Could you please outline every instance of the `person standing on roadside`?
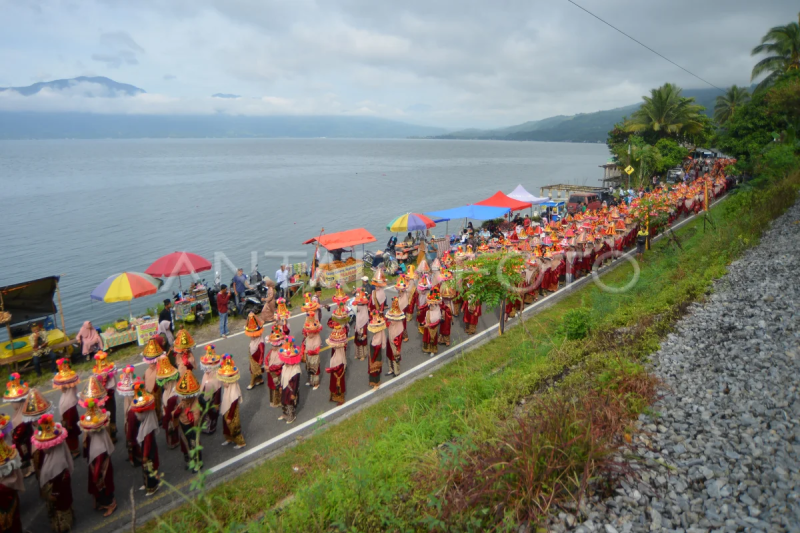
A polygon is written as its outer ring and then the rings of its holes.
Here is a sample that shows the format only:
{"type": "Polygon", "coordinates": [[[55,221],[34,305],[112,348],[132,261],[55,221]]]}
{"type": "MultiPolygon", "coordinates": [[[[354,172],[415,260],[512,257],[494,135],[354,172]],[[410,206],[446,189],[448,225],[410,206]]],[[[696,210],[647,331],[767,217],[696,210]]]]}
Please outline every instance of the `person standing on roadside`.
{"type": "Polygon", "coordinates": [[[174,323],[171,309],[172,301],[169,299],[165,299],[163,302],[164,308],[160,311],[159,316],[159,323],[166,321],[170,322],[169,331],[174,333],[174,323]]]}
{"type": "Polygon", "coordinates": [[[239,268],[236,275],[232,279],[232,288],[236,298],[236,304],[239,313],[241,316],[244,304],[245,291],[251,288],[247,281],[247,277],[244,273],[242,268],[239,268]]]}
{"type": "Polygon", "coordinates": [[[281,264],[275,275],[275,281],[279,297],[286,298],[286,290],[288,286],[289,274],[285,266],[287,265],[281,264]]]}
{"type": "Polygon", "coordinates": [[[219,316],[219,321],[220,335],[226,339],[229,333],[228,326],[228,307],[230,299],[230,294],[227,285],[223,284],[219,292],[216,297],[217,301],[217,308],[219,316]]]}

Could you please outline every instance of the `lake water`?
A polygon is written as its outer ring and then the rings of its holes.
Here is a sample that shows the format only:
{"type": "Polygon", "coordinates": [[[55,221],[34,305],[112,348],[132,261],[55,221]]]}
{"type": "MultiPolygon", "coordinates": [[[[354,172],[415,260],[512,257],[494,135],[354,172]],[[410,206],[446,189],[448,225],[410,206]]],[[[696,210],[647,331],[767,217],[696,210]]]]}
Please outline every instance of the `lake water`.
{"type": "MultiPolygon", "coordinates": [[[[213,261],[227,284],[232,274],[231,265],[242,266],[249,274],[255,261],[264,275],[273,276],[285,253],[295,254],[290,262],[310,261],[314,248],[300,243],[319,234],[323,226],[328,233],[360,227],[368,228],[378,239],[372,249],[383,248],[390,235],[384,227],[399,214],[445,209],[479,201],[499,190],[508,193],[520,183],[536,196],[540,186],[555,183],[598,185],[609,152],[604,144],[585,144],[485,141],[282,139],[211,139],[207,140],[69,140],[0,142],[0,206],[3,228],[0,243],[0,286],[56,274],[62,276],[60,285],[67,328],[73,332],[86,319],[99,325],[127,315],[128,303],[109,304],[91,301],[88,294],[109,275],[124,271],[143,271],[158,257],[177,250],[195,252],[213,261]]],[[[156,305],[164,293],[132,301],[134,313],[156,305]]],[[[211,282],[213,271],[200,274],[211,282]]],[[[452,222],[449,229],[452,234],[459,223],[452,222]]],[[[433,231],[444,234],[443,223],[433,231]]]]}

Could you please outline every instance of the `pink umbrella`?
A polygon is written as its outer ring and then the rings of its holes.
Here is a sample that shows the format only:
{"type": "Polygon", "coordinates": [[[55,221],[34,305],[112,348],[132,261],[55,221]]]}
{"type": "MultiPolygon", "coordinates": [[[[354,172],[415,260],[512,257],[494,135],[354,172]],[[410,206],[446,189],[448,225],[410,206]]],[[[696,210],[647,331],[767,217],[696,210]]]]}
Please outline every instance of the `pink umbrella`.
{"type": "Polygon", "coordinates": [[[188,252],[174,252],[158,259],[145,270],[145,273],[155,277],[172,277],[186,275],[211,270],[212,264],[207,260],[199,255],[188,252]]]}

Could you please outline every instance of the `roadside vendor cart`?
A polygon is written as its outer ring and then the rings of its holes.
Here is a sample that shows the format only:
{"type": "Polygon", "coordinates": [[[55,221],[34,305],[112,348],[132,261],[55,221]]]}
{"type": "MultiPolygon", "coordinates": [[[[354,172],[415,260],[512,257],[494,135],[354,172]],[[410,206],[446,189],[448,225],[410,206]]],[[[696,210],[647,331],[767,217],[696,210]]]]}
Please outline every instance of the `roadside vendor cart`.
{"type": "MultiPolygon", "coordinates": [[[[312,280],[317,279],[322,286],[329,288],[334,287],[336,283],[353,283],[363,275],[364,262],[352,256],[343,261],[335,260],[330,262],[312,266],[312,280]]],[[[307,240],[302,244],[309,244],[316,243],[317,247],[321,246],[330,252],[368,243],[376,242],[376,238],[365,229],[361,228],[337,233],[324,234],[324,228],[318,237],[307,240]]]]}
{"type": "Polygon", "coordinates": [[[0,365],[14,365],[15,370],[19,371],[21,362],[24,370],[34,353],[29,341],[32,323],[42,323],[47,334],[48,345],[52,351],[63,351],[70,355],[72,351],[72,343],[66,334],[63,314],[60,310],[60,292],[58,288],[59,276],[52,276],[0,288],[0,322],[6,326],[7,338],[0,342],[0,365]],[[61,329],[55,327],[55,315],[60,317],[61,329]],[[59,307],[54,302],[54,297],[58,299],[59,307]]]}
{"type": "Polygon", "coordinates": [[[128,326],[120,330],[112,328],[100,333],[103,344],[103,350],[108,350],[112,348],[136,342],[141,346],[145,345],[149,339],[156,334],[158,326],[158,320],[148,317],[135,318],[128,326]]]}

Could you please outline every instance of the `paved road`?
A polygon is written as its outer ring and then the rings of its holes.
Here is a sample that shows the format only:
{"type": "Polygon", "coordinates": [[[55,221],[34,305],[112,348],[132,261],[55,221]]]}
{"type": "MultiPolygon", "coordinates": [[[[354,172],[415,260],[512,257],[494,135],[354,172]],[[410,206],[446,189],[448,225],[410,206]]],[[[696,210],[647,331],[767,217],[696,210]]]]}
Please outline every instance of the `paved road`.
{"type": "MultiPolygon", "coordinates": [[[[222,422],[219,423],[216,434],[202,436],[205,467],[212,470],[210,480],[255,460],[316,422],[317,418],[327,413],[326,418],[342,413],[364,396],[371,396],[371,391],[368,382],[367,361],[355,361],[352,339],[348,348],[348,363],[346,375],[347,395],[348,402],[341,408],[329,401],[329,375],[323,372],[321,386],[316,392],[305,386],[305,370],[302,377],[297,419],[291,426],[277,419],[282,410],[269,407],[268,386],[261,386],[249,391],[244,389],[249,382],[248,347],[250,338],[240,333],[227,338],[212,341],[218,353],[231,353],[242,372],[240,383],[245,398],[241,413],[243,431],[248,447],[235,451],[231,446],[222,447],[222,422]]],[[[126,460],[127,456],[120,421],[119,428],[119,441],[113,454],[118,509],[112,516],[106,519],[92,509],[92,500],[87,490],[87,463],[83,458],[75,460],[72,485],[76,518],[75,530],[79,532],[110,531],[124,527],[130,519],[129,490],[141,486],[141,469],[132,467],[126,460]]],[[[49,531],[49,524],[45,507],[39,499],[36,478],[32,476],[25,481],[26,491],[20,496],[23,527],[31,531],[49,531]]],[[[169,483],[179,487],[188,487],[191,477],[184,467],[181,449],[167,450],[163,430],[158,436],[161,470],[169,483]]],[[[409,331],[410,340],[404,344],[401,368],[402,373],[429,361],[431,357],[421,351],[422,339],[414,326],[409,331]]],[[[136,491],[136,510],[138,518],[178,497],[163,487],[156,495],[146,499],[143,492],[136,491]]],[[[455,319],[451,340],[454,345],[467,340],[461,316],[455,319]]],[[[497,326],[499,314],[486,312],[481,318],[478,332],[497,326]]],[[[290,321],[291,333],[300,339],[305,315],[296,315],[290,321]]],[[[321,366],[326,368],[331,352],[327,346],[322,349],[321,366]]],[[[45,395],[57,406],[59,392],[50,390],[45,395]]],[[[394,379],[384,375],[381,382],[384,389],[394,379]]],[[[122,421],[122,401],[118,401],[118,420],[122,421]]],[[[143,375],[145,367],[141,364],[135,368],[137,375],[143,375]]],[[[323,309],[323,325],[327,322],[329,313],[323,309]]],[[[198,367],[194,375],[200,380],[201,372],[198,367]]],[[[324,326],[323,339],[327,338],[328,328],[324,326]]],[[[198,358],[203,350],[195,348],[195,353],[198,358]]],[[[6,406],[3,411],[10,414],[10,409],[6,406]]],[[[440,354],[446,349],[440,346],[440,354]]]]}

